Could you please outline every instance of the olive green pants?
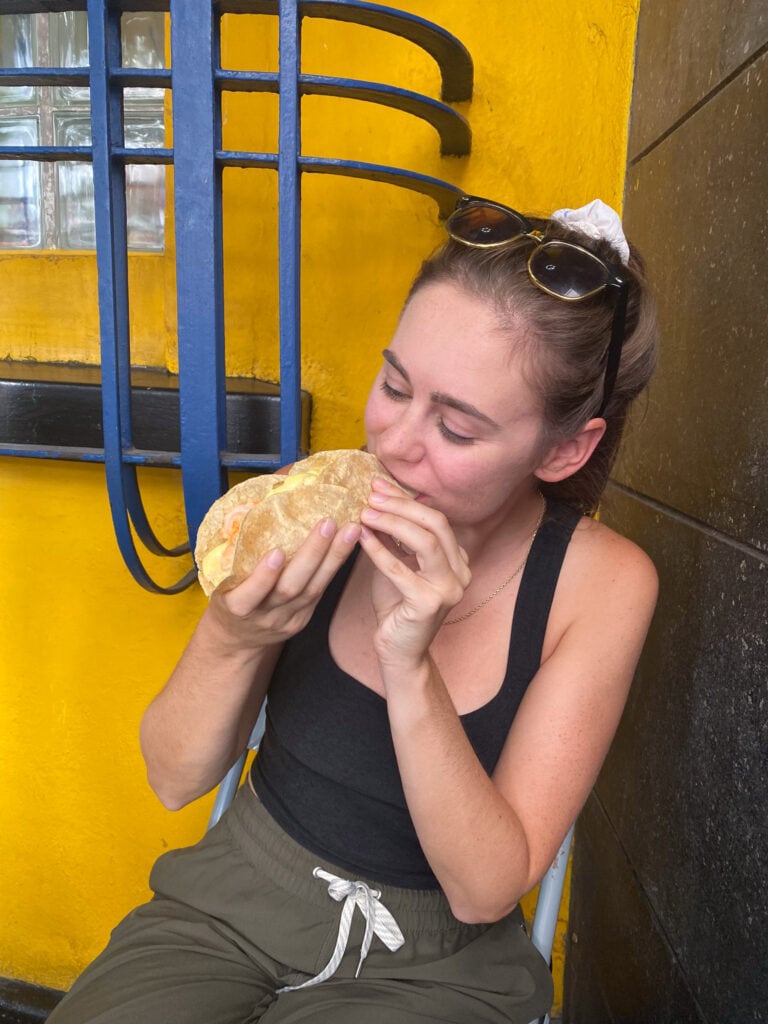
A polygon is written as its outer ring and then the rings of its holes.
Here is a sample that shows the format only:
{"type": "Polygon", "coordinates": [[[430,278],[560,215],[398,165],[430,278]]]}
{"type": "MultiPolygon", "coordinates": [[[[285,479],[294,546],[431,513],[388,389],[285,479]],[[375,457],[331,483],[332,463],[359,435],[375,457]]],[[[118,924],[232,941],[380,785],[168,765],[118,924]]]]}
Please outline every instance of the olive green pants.
{"type": "Polygon", "coordinates": [[[296,1024],[310,1021],[319,1024],[528,1024],[548,1009],[553,991],[549,970],[524,933],[519,910],[494,925],[468,925],[455,920],[441,892],[400,889],[368,881],[401,930],[404,943],[394,952],[375,933],[367,956],[359,967],[366,920],[359,905],[351,908],[349,939],[337,970],[326,981],[296,990],[280,992],[281,988],[304,984],[324,969],[338,944],[340,917],[348,905],[331,897],[328,882],[312,873],[316,868],[348,880],[349,874],[307,852],[281,830],[246,785],[222,819],[196,846],[167,853],[155,863],[150,882],[156,897],[130,914],[115,930],[106,949],[84,973],[49,1018],[49,1024],[296,1024]]]}

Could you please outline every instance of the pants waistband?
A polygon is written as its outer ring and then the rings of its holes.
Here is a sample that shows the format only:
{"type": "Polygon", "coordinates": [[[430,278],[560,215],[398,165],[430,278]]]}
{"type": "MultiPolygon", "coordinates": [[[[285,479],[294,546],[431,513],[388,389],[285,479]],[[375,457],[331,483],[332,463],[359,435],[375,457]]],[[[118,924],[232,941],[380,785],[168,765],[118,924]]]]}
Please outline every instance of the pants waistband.
{"type": "MultiPolygon", "coordinates": [[[[351,872],[320,857],[303,847],[287,834],[263,806],[246,782],[240,789],[232,805],[215,828],[227,828],[243,855],[255,869],[279,886],[320,908],[326,908],[328,904],[327,886],[320,884],[313,872],[317,867],[331,874],[351,878],[351,872]]],[[[381,898],[404,930],[412,933],[420,931],[446,931],[465,932],[467,939],[488,929],[488,924],[467,924],[454,917],[443,891],[400,888],[380,883],[374,878],[360,877],[360,881],[381,892],[381,898]]]]}

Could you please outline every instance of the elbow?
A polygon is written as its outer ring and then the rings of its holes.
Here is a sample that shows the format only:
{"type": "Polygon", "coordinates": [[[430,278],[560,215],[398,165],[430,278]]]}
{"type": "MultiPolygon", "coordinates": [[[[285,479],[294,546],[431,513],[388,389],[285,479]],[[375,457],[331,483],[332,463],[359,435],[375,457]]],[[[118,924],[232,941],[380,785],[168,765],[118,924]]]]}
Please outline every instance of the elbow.
{"type": "Polygon", "coordinates": [[[497,870],[490,866],[487,873],[467,875],[460,879],[455,877],[442,887],[451,910],[458,921],[468,924],[493,924],[505,918],[514,911],[523,895],[532,887],[532,883],[526,887],[527,879],[516,875],[512,866],[508,864],[502,864],[497,870]]]}
{"type": "Polygon", "coordinates": [[[182,799],[174,794],[166,794],[153,788],[154,792],[165,809],[171,811],[178,811],[187,805],[190,801],[182,799]]]}
{"type": "Polygon", "coordinates": [[[178,771],[175,765],[154,756],[142,744],[142,752],[144,759],[147,781],[149,786],[165,809],[172,811],[178,811],[201,795],[203,791],[193,788],[189,778],[185,778],[184,774],[178,771]]]}
{"type": "Polygon", "coordinates": [[[155,777],[152,772],[148,770],[147,777],[150,787],[164,808],[170,811],[178,811],[194,800],[197,794],[188,794],[183,792],[166,779],[155,777]]]}
{"type": "Polygon", "coordinates": [[[493,924],[509,915],[517,907],[518,900],[493,898],[493,894],[488,894],[488,899],[466,899],[448,899],[451,911],[458,921],[467,924],[493,924]]]}

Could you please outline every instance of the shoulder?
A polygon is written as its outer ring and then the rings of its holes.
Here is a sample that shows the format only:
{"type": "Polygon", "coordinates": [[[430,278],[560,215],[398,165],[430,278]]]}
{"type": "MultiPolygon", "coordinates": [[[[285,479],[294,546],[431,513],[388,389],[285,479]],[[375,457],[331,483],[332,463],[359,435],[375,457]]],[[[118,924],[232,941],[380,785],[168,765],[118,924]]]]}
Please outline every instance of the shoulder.
{"type": "Polygon", "coordinates": [[[575,528],[569,548],[564,568],[579,574],[585,586],[619,586],[650,593],[655,597],[658,585],[658,579],[655,567],[648,555],[634,542],[597,520],[582,517],[575,528]]]}
{"type": "Polygon", "coordinates": [[[636,615],[641,629],[646,628],[654,608],[658,591],[658,579],[655,567],[646,553],[636,544],[599,521],[583,517],[574,529],[563,563],[558,589],[559,605],[570,622],[598,617],[605,623],[607,610],[614,617],[636,615]]]}
{"type": "Polygon", "coordinates": [[[637,544],[598,521],[584,517],[577,523],[567,549],[554,598],[548,639],[553,645],[567,632],[575,627],[577,632],[591,636],[594,640],[597,633],[607,640],[621,633],[644,637],[654,611],[658,592],[657,572],[650,558],[637,544]]]}

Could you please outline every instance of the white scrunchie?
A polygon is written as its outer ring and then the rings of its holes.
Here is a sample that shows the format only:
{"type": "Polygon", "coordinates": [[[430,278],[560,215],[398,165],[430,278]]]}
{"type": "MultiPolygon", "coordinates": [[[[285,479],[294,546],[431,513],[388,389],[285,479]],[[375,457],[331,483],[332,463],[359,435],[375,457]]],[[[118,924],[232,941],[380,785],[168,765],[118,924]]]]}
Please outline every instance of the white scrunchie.
{"type": "Polygon", "coordinates": [[[619,254],[623,263],[627,266],[629,259],[629,247],[623,231],[621,221],[617,213],[600,199],[596,199],[579,209],[561,209],[554,212],[550,219],[559,222],[569,229],[576,230],[593,239],[603,239],[612,244],[619,254]]]}

